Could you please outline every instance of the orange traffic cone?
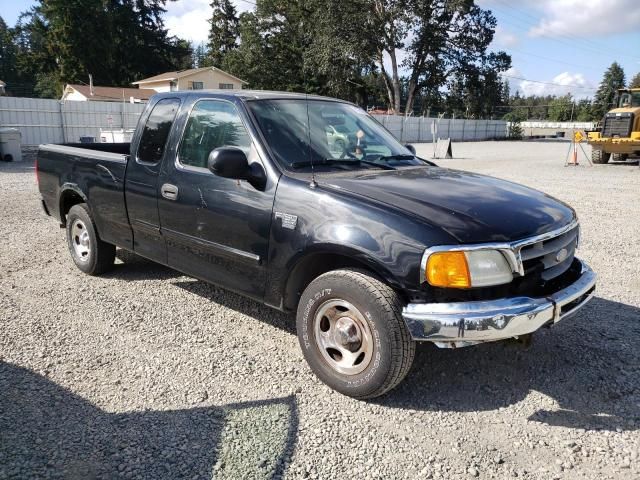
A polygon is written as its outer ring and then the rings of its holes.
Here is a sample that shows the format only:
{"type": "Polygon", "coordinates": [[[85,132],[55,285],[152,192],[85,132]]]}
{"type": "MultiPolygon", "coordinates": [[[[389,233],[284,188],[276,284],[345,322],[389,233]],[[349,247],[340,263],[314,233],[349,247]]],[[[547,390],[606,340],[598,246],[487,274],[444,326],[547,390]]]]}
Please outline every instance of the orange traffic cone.
{"type": "Polygon", "coordinates": [[[576,145],[574,142],[574,146],[572,158],[572,163],[574,166],[578,166],[579,165],[577,157],[577,150],[576,145]]]}

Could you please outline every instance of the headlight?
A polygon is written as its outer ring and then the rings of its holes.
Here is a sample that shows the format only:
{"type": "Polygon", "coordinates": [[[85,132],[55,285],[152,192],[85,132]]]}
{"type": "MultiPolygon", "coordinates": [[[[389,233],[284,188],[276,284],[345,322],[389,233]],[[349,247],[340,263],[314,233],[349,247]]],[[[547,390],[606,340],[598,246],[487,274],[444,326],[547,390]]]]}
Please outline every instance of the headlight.
{"type": "Polygon", "coordinates": [[[471,251],[456,251],[434,252],[427,259],[424,270],[426,279],[430,285],[438,287],[457,288],[483,287],[508,283],[512,281],[513,277],[512,271],[502,253],[496,250],[475,250],[471,251]]]}

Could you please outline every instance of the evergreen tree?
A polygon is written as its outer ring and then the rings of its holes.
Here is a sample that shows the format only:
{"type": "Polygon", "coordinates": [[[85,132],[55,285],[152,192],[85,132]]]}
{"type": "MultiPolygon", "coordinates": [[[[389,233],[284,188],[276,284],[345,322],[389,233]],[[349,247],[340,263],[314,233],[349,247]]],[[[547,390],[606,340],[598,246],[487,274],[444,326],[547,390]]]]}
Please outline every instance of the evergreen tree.
{"type": "Polygon", "coordinates": [[[583,122],[588,122],[592,121],[597,120],[594,116],[592,109],[593,108],[592,103],[590,99],[580,99],[576,107],[576,112],[575,117],[576,121],[583,122]]]}
{"type": "Polygon", "coordinates": [[[640,72],[639,72],[632,78],[629,84],[629,88],[640,88],[640,72]]]}
{"type": "Polygon", "coordinates": [[[17,51],[16,66],[16,74],[19,82],[13,84],[9,90],[12,95],[23,96],[38,96],[44,98],[60,98],[62,91],[62,83],[60,79],[55,54],[47,47],[48,25],[39,6],[35,6],[20,15],[14,30],[14,40],[17,51]]]}
{"type": "Polygon", "coordinates": [[[510,92],[510,85],[508,79],[505,79],[503,83],[502,90],[501,101],[502,105],[509,105],[511,97],[510,92]]]}
{"type": "Polygon", "coordinates": [[[17,80],[16,67],[17,69],[17,49],[15,44],[13,31],[9,29],[2,17],[0,17],[0,80],[2,80],[9,85],[9,89],[13,82],[17,80]]]}
{"type": "Polygon", "coordinates": [[[600,120],[604,115],[612,106],[617,90],[625,87],[625,75],[621,66],[615,61],[606,71],[595,96],[594,115],[600,120]]]}
{"type": "Polygon", "coordinates": [[[210,27],[208,48],[209,54],[209,61],[213,66],[220,67],[224,65],[225,58],[229,53],[237,48],[238,37],[239,33],[239,20],[237,14],[236,9],[231,0],[213,0],[210,5],[213,10],[212,16],[210,20],[210,27]]]}
{"type": "Polygon", "coordinates": [[[190,69],[195,67],[194,58],[194,51],[192,43],[183,39],[176,38],[170,40],[172,48],[171,51],[171,65],[177,70],[181,70],[190,69]]]}
{"type": "MultiPolygon", "coordinates": [[[[252,88],[303,92],[308,85],[318,85],[310,75],[306,77],[304,68],[305,60],[306,42],[311,40],[311,35],[305,35],[303,18],[308,18],[308,13],[302,11],[302,4],[292,0],[258,0],[256,12],[245,12],[241,14],[239,21],[240,45],[224,57],[224,69],[247,81],[252,88]]],[[[316,91],[312,86],[311,92],[316,91]]],[[[307,22],[306,27],[310,28],[307,22]]]]}
{"type": "Polygon", "coordinates": [[[211,66],[211,63],[206,45],[206,44],[202,43],[198,44],[194,49],[192,45],[193,57],[193,61],[192,61],[194,68],[200,68],[208,66],[211,66]]]}
{"type": "Polygon", "coordinates": [[[16,27],[15,40],[17,51],[17,70],[21,78],[36,82],[35,93],[42,96],[60,97],[63,83],[88,82],[88,75],[92,74],[96,85],[129,86],[131,82],[169,70],[191,67],[191,50],[187,42],[168,36],[162,20],[166,0],[113,0],[106,2],[102,0],[41,0],[39,4],[21,16],[16,27]]]}
{"type": "Polygon", "coordinates": [[[572,110],[574,109],[573,101],[570,94],[553,99],[550,103],[548,114],[548,119],[551,121],[556,121],[561,122],[570,121],[571,119],[572,110]]]}

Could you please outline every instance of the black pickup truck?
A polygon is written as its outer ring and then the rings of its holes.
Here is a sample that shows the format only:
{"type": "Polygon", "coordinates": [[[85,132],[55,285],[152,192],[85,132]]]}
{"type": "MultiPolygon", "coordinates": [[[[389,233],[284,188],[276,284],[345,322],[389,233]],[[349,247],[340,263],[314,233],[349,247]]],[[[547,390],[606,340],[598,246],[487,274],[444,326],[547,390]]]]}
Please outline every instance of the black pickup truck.
{"type": "Polygon", "coordinates": [[[337,391],[358,398],[371,398],[387,392],[401,381],[412,366],[416,341],[430,341],[440,347],[455,348],[511,338],[523,338],[576,312],[594,295],[595,273],[574,255],[579,241],[579,225],[573,208],[542,193],[510,182],[466,172],[441,168],[416,156],[412,147],[404,146],[363,110],[349,103],[322,97],[262,91],[196,91],[156,94],[146,106],[130,144],[85,144],[41,145],[36,159],[43,209],[65,227],[71,257],[81,271],[95,276],[113,266],[117,246],[190,275],[245,295],[274,308],[297,313],[297,332],[304,356],[319,378],[337,391]]]}

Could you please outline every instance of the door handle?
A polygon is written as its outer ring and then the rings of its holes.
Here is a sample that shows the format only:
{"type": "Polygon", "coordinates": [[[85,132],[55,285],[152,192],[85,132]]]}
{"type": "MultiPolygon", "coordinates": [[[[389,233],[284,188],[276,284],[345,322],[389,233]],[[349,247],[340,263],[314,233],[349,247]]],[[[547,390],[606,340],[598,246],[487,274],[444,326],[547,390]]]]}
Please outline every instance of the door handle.
{"type": "Polygon", "coordinates": [[[165,198],[171,200],[177,200],[178,196],[178,187],[174,185],[166,183],[162,185],[161,190],[161,195],[165,198]]]}

